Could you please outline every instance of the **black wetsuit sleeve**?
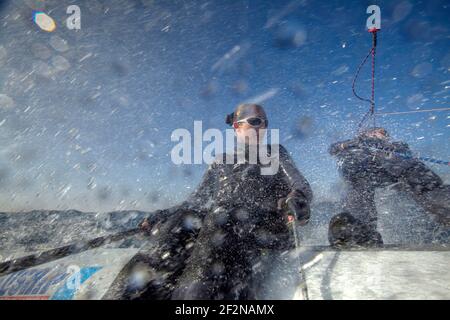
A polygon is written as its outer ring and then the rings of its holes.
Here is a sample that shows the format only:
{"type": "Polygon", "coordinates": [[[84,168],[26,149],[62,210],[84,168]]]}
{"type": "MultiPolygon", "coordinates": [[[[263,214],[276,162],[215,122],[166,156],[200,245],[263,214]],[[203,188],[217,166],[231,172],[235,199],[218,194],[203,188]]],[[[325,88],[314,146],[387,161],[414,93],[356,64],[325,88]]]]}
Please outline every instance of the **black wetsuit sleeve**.
{"type": "Polygon", "coordinates": [[[202,216],[206,211],[211,199],[214,195],[217,184],[219,163],[215,162],[210,165],[204,174],[200,183],[193,193],[190,194],[187,199],[180,204],[174,206],[166,209],[160,210],[150,214],[148,218],[151,224],[159,222],[163,222],[170,218],[174,218],[178,213],[182,214],[188,211],[193,211],[202,216]]]}
{"type": "Polygon", "coordinates": [[[219,164],[217,162],[213,162],[208,168],[204,174],[202,179],[199,185],[196,189],[188,198],[183,204],[187,207],[192,210],[203,210],[208,207],[208,203],[210,203],[216,191],[218,178],[218,168],[219,164]]]}
{"type": "Polygon", "coordinates": [[[412,157],[412,153],[409,148],[407,144],[402,142],[385,142],[377,148],[376,148],[371,151],[376,157],[378,164],[393,176],[397,178],[404,174],[407,169],[413,166],[417,163],[417,160],[412,157]]]}
{"type": "Polygon", "coordinates": [[[392,142],[391,145],[392,146],[392,150],[395,154],[399,156],[403,156],[405,158],[412,158],[412,153],[408,145],[409,144],[407,144],[403,142],[392,142]]]}
{"type": "Polygon", "coordinates": [[[304,196],[308,203],[312,201],[313,195],[310,185],[304,176],[300,173],[295,164],[293,160],[290,156],[287,151],[284,147],[280,145],[279,156],[281,176],[284,182],[288,185],[292,192],[299,193],[304,196]]]}
{"type": "Polygon", "coordinates": [[[400,177],[403,177],[408,183],[411,186],[417,190],[431,190],[442,185],[443,183],[442,179],[422,162],[413,156],[413,154],[406,143],[402,142],[392,142],[391,145],[392,154],[390,158],[384,159],[383,165],[389,168],[392,173],[392,168],[396,169],[395,173],[400,177]]]}
{"type": "Polygon", "coordinates": [[[330,155],[334,156],[338,156],[344,151],[348,149],[358,147],[359,145],[357,140],[344,140],[346,141],[342,141],[334,143],[330,146],[328,151],[330,155]]]}

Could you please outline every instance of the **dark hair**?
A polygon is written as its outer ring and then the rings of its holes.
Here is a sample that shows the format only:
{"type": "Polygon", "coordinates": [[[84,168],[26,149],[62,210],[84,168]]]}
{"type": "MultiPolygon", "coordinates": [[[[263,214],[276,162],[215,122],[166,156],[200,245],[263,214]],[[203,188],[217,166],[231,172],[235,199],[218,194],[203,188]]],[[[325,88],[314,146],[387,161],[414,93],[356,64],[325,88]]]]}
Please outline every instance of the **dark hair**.
{"type": "Polygon", "coordinates": [[[232,113],[227,115],[225,119],[225,123],[231,126],[233,125],[234,116],[234,112],[232,113]]]}

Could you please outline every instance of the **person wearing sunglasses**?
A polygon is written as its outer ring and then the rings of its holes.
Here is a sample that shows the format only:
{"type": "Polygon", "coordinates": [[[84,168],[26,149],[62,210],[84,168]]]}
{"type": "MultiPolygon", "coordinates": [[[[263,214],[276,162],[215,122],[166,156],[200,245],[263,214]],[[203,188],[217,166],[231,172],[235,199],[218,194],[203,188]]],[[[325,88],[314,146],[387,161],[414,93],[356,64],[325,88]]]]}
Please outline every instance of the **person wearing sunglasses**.
{"type": "MultiPolygon", "coordinates": [[[[234,128],[237,144],[234,152],[235,162],[220,164],[212,168],[213,179],[211,193],[206,197],[213,200],[214,205],[205,217],[192,253],[183,274],[179,277],[172,298],[179,299],[245,299],[268,298],[292,298],[295,286],[291,287],[278,283],[280,287],[265,288],[264,283],[275,283],[270,280],[270,276],[279,276],[283,271],[275,269],[286,267],[287,257],[281,257],[283,252],[294,248],[294,240],[289,229],[289,220],[295,217],[300,225],[306,224],[310,217],[310,204],[312,200],[312,191],[307,181],[298,170],[285,148],[279,144],[279,169],[274,175],[263,175],[261,170],[264,165],[258,157],[261,152],[273,152],[274,145],[263,145],[269,122],[263,106],[255,104],[240,104],[234,112],[226,117],[226,123],[234,128]],[[252,164],[251,146],[258,151],[257,162],[252,164]],[[244,161],[238,162],[239,156],[243,156],[244,161]]],[[[298,271],[284,269],[284,274],[294,285],[298,271]]]]}
{"type": "Polygon", "coordinates": [[[242,104],[237,107],[235,111],[226,117],[226,123],[234,128],[237,140],[237,148],[234,153],[241,151],[245,146],[252,145],[259,145],[266,134],[268,123],[267,117],[265,111],[261,106],[254,104],[242,104]]]}
{"type": "MultiPolygon", "coordinates": [[[[278,145],[279,169],[272,175],[261,174],[263,166],[258,157],[255,163],[250,162],[250,146],[262,147],[268,124],[267,116],[262,106],[255,104],[244,104],[238,106],[234,112],[226,117],[226,123],[234,128],[237,142],[234,152],[234,161],[242,156],[243,161],[227,162],[227,154],[218,155],[216,161],[210,165],[197,189],[179,206],[158,212],[145,221],[142,226],[153,236],[152,247],[139,253],[122,273],[121,284],[113,285],[112,294],[106,296],[111,298],[119,294],[126,299],[236,299],[281,298],[291,299],[295,292],[299,266],[288,269],[290,255],[283,255],[286,251],[294,248],[294,240],[288,223],[295,217],[300,225],[308,223],[310,216],[310,205],[313,195],[309,183],[298,170],[284,146],[278,145]],[[151,267],[153,275],[139,287],[129,286],[134,268],[139,265],[147,270],[151,267]],[[275,281],[279,288],[263,286],[270,278],[284,274],[284,282],[275,281]]],[[[271,154],[275,146],[269,145],[266,151],[271,154]]]]}

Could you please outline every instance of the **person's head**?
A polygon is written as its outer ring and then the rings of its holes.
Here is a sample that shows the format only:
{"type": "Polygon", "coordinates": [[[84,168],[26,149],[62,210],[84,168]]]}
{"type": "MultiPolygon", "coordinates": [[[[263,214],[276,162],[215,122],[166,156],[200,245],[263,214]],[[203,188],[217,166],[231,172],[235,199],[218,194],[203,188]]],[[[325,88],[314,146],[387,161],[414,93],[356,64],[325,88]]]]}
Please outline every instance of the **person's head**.
{"type": "Polygon", "coordinates": [[[328,236],[329,243],[333,246],[338,245],[350,243],[352,242],[353,227],[354,227],[356,220],[351,214],[344,212],[333,217],[329,223],[328,236]]]}
{"type": "Polygon", "coordinates": [[[238,141],[242,143],[251,144],[259,144],[266,133],[268,122],[266,114],[262,106],[255,104],[242,104],[237,107],[233,113],[227,116],[226,123],[232,126],[235,130],[238,141]]]}
{"type": "Polygon", "coordinates": [[[381,235],[375,230],[371,228],[367,225],[347,212],[343,212],[338,214],[332,218],[329,224],[328,235],[328,239],[331,246],[336,247],[368,246],[375,246],[382,245],[383,243],[381,235]]]}
{"type": "Polygon", "coordinates": [[[360,137],[373,138],[385,140],[389,138],[389,134],[388,133],[384,128],[380,127],[374,127],[376,128],[371,128],[364,131],[360,133],[360,137]]]}

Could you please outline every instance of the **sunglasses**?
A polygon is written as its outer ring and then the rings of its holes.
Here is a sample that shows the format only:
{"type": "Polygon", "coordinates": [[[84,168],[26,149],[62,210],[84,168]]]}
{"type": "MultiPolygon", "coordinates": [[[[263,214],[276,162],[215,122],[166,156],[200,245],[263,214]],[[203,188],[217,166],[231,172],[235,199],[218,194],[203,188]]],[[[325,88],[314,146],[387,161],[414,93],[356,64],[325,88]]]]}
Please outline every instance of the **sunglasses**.
{"type": "Polygon", "coordinates": [[[248,118],[236,121],[237,125],[238,124],[246,123],[253,127],[258,127],[267,126],[268,121],[266,119],[255,117],[252,117],[248,118]]]}

